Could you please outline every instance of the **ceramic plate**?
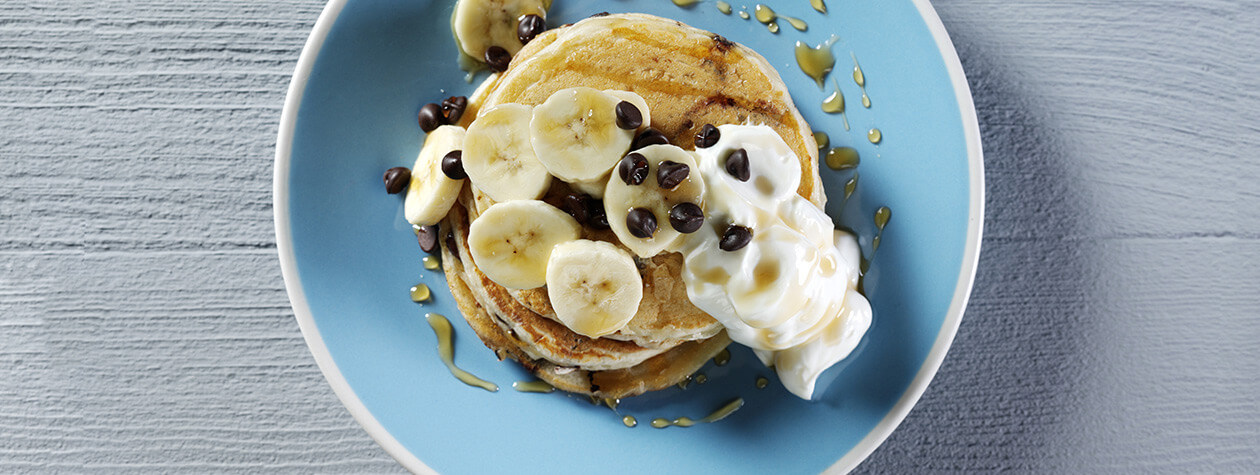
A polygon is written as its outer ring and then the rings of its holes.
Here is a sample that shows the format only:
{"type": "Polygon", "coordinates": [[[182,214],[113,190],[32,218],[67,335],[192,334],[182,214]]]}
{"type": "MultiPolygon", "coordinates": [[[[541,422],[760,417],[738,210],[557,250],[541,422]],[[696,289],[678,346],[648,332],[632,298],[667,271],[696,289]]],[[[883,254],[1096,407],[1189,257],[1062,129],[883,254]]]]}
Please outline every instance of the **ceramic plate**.
{"type": "Polygon", "coordinates": [[[966,79],[945,30],[926,0],[830,1],[825,16],[803,1],[771,3],[776,12],[805,20],[809,29],[800,32],[781,20],[777,35],[758,22],[720,13],[709,0],[683,9],[667,1],[556,1],[549,18],[552,25],[576,21],[597,12],[641,12],[669,17],[721,34],[756,50],[777,67],[807,121],[838,144],[855,147],[861,155],[857,191],[844,200],[843,188],[855,171],[821,170],[829,198],[826,211],[842,226],[855,230],[871,265],[864,282],[875,313],[872,327],[854,354],[827,372],[815,403],[788,394],[746,348],[733,348],[731,364],[701,369],[708,381],[628,399],[614,411],[577,396],[514,392],[512,382],[530,379],[516,364],[498,362],[461,319],[440,272],[425,270],[413,232],[404,221],[400,196],[385,194],[380,177],[391,166],[411,166],[423,138],[415,119],[420,105],[473,90],[456,64],[449,24],[453,0],[334,0],[325,8],[302,54],[283,111],[274,176],[277,239],[285,281],[299,325],[323,373],[352,414],[391,455],[412,471],[451,473],[583,473],[594,472],[713,473],[804,473],[850,469],[873,451],[905,416],[930,381],[949,347],[969,295],[977,260],[983,212],[983,174],[978,129],[966,79]],[[444,313],[455,323],[457,364],[501,387],[494,393],[464,385],[452,377],[437,356],[436,339],[423,314],[444,313]],[[821,43],[835,34],[836,67],[823,90],[796,68],[793,42],[821,43]],[[653,418],[701,417],[733,398],[744,398],[744,408],[719,423],[657,429],[648,424],[653,418]],[[841,116],[822,113],[819,103],[838,86],[848,101],[847,131],[841,116]],[[893,211],[878,251],[872,254],[873,216],[882,205],[893,211]],[[420,282],[433,288],[433,300],[421,306],[410,301],[407,289],[420,282]],[[856,59],[864,70],[871,108],[861,106],[862,91],[850,75],[856,59]],[[771,380],[766,389],[756,389],[754,381],[763,375],[771,380]],[[875,127],[883,133],[877,145],[866,134],[875,127]],[[623,415],[637,417],[638,427],[623,426],[623,415]]]}

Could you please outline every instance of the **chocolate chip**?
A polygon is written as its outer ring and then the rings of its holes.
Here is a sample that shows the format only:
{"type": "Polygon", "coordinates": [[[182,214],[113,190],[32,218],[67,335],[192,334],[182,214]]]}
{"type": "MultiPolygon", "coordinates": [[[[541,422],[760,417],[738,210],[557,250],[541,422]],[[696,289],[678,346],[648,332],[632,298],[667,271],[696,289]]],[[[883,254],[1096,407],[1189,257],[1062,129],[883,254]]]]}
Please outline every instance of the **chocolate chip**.
{"type": "Polygon", "coordinates": [[[649,127],[636,136],[632,143],[631,150],[636,150],[650,145],[659,144],[668,144],[669,142],[662,132],[656,129],[649,127]]]}
{"type": "Polygon", "coordinates": [[[604,207],[602,201],[593,199],[589,202],[590,206],[588,210],[590,217],[588,224],[591,228],[598,230],[605,230],[609,229],[609,225],[604,207]]]}
{"type": "Polygon", "coordinates": [[[590,15],[589,18],[595,18],[602,17],[610,15],[610,13],[606,11],[602,12],[600,12],[590,15]]]}
{"type": "Polygon", "coordinates": [[[430,132],[444,124],[444,118],[441,111],[441,106],[435,103],[428,103],[421,108],[418,115],[418,121],[421,128],[425,133],[430,132]]]}
{"type": "Polygon", "coordinates": [[[746,227],[738,225],[731,225],[726,230],[720,239],[719,248],[725,251],[736,251],[745,247],[751,241],[752,235],[752,231],[746,227]]]}
{"type": "Polygon", "coordinates": [[[661,188],[669,190],[673,189],[686,180],[689,174],[689,168],[686,164],[670,161],[663,161],[658,166],[656,175],[658,184],[661,188]]]}
{"type": "Polygon", "coordinates": [[[491,69],[497,72],[504,72],[508,67],[511,60],[511,54],[505,49],[498,46],[491,46],[484,52],[484,59],[491,69]]]}
{"type": "Polygon", "coordinates": [[[448,98],[441,103],[441,111],[442,115],[445,119],[446,123],[453,124],[457,123],[462,115],[467,105],[467,98],[464,96],[453,96],[448,98]]]}
{"type": "Polygon", "coordinates": [[[461,261],[459,250],[456,244],[455,235],[454,237],[453,231],[449,231],[446,233],[445,242],[447,248],[456,261],[461,261]]]}
{"type": "Polygon", "coordinates": [[[626,220],[627,227],[629,231],[633,236],[645,239],[652,237],[657,229],[657,222],[653,213],[649,210],[645,208],[633,208],[628,214],[626,220]]]}
{"type": "Polygon", "coordinates": [[[462,164],[462,151],[458,150],[453,150],[445,155],[441,162],[441,168],[444,174],[449,178],[453,180],[459,180],[468,178],[462,164]]]}
{"type": "Polygon", "coordinates": [[[522,44],[526,44],[546,29],[545,20],[538,15],[532,14],[528,14],[521,18],[517,30],[518,39],[522,44]]]}
{"type": "Polygon", "coordinates": [[[389,194],[396,194],[405,190],[409,182],[411,173],[409,169],[405,167],[394,167],[387,170],[384,174],[383,179],[386,189],[389,194]]]}
{"type": "Polygon", "coordinates": [[[679,232],[685,234],[692,233],[700,229],[704,221],[704,217],[702,209],[696,204],[688,202],[683,202],[672,207],[669,217],[672,227],[679,232]]]}
{"type": "Polygon", "coordinates": [[[713,146],[720,139],[720,133],[718,129],[711,124],[705,124],[695,136],[695,146],[698,148],[705,148],[713,146]]]}
{"type": "Polygon", "coordinates": [[[561,209],[570,215],[580,224],[586,224],[590,218],[590,208],[588,202],[590,197],[583,194],[571,193],[563,197],[561,209]]]}
{"type": "Polygon", "coordinates": [[[729,174],[740,181],[745,182],[750,178],[749,162],[746,150],[741,148],[731,153],[726,160],[724,168],[729,174]]]}
{"type": "Polygon", "coordinates": [[[625,183],[629,185],[638,185],[643,183],[649,172],[648,164],[645,157],[638,153],[630,153],[621,160],[618,166],[618,174],[625,183]]]}
{"type": "Polygon", "coordinates": [[[438,249],[438,243],[439,229],[437,225],[431,225],[429,226],[421,226],[418,231],[417,236],[418,243],[424,252],[432,254],[438,249]]]}
{"type": "Polygon", "coordinates": [[[641,126],[643,121],[641,111],[633,104],[627,101],[621,101],[615,108],[617,126],[626,130],[634,130],[641,126]]]}

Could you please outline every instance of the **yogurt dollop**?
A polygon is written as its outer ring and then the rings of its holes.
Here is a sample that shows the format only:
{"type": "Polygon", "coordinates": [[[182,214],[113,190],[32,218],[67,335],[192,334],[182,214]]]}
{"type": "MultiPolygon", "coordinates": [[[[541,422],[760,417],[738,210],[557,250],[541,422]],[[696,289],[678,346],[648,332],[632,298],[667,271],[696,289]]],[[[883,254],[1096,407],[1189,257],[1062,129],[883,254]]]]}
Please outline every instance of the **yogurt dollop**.
{"type": "Polygon", "coordinates": [[[734,341],[753,348],[765,364],[774,366],[785,388],[803,399],[811,399],[819,374],[851,353],[870,326],[872,313],[869,303],[857,290],[860,257],[856,238],[837,229],[822,209],[795,193],[800,183],[800,165],[793,151],[771,127],[756,125],[719,125],[720,140],[711,147],[698,149],[698,167],[706,185],[706,227],[688,236],[681,246],[685,261],[682,275],[690,301],[723,324],[734,341]],[[741,250],[724,251],[719,248],[720,237],[729,225],[742,225],[754,231],[751,242],[741,250]],[[726,157],[742,147],[749,160],[750,178],[741,182],[725,170],[726,157]]]}

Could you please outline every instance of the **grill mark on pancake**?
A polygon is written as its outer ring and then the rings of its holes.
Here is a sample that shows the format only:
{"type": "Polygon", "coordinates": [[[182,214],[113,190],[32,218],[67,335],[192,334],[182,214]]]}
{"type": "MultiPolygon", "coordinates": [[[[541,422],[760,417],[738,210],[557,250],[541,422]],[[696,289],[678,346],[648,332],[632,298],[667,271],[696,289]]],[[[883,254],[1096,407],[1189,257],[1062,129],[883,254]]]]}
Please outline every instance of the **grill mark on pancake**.
{"type": "MultiPolygon", "coordinates": [[[[589,78],[598,78],[613,84],[621,84],[626,82],[625,74],[629,72],[644,76],[645,81],[634,83],[635,90],[649,91],[667,95],[683,97],[688,96],[707,96],[712,92],[712,88],[694,86],[680,81],[676,82],[656,81],[650,73],[660,73],[660,69],[652,68],[641,68],[628,71],[611,71],[592,65],[580,64],[570,64],[560,73],[567,72],[589,78]]],[[[715,63],[702,57],[697,59],[700,64],[708,64],[713,66],[708,68],[698,67],[698,70],[718,77],[711,82],[726,82],[725,75],[727,71],[718,71],[716,65],[721,63],[715,63]]],[[[711,78],[697,78],[689,75],[690,83],[704,84],[710,82],[711,78]]],[[[556,78],[541,76],[530,82],[534,84],[543,84],[556,78]]],[[[755,80],[760,78],[738,76],[741,81],[755,80]]],[[[764,89],[770,89],[769,83],[765,83],[764,89]]],[[[538,102],[546,99],[542,96],[538,102]]],[[[748,98],[749,102],[756,99],[748,98]]],[[[754,84],[750,88],[758,86],[754,84]]]]}
{"type": "MultiPolygon", "coordinates": [[[[679,52],[698,59],[706,57],[716,50],[723,54],[729,54],[733,55],[732,62],[742,59],[742,53],[739,48],[729,47],[719,47],[713,37],[705,37],[694,34],[678,35],[665,35],[658,31],[644,30],[624,26],[611,28],[609,36],[637,42],[663,50],[679,52]],[[672,40],[679,37],[683,38],[681,42],[672,40]]],[[[732,42],[730,46],[737,46],[732,42]]]]}
{"type": "MultiPolygon", "coordinates": [[[[716,106],[723,109],[736,109],[740,111],[737,115],[737,123],[742,123],[753,117],[760,117],[757,121],[768,125],[783,124],[788,121],[792,121],[791,114],[772,105],[772,103],[763,99],[747,100],[731,97],[720,93],[695,102],[684,114],[691,116],[705,116],[704,112],[716,106]],[[748,111],[747,115],[742,111],[748,111]]],[[[689,119],[681,124],[678,129],[670,131],[662,131],[669,135],[682,138],[693,135],[697,128],[694,122],[689,119]]]]}
{"type": "Polygon", "coordinates": [[[724,53],[728,52],[736,45],[732,42],[721,35],[717,34],[713,34],[711,38],[714,42],[714,49],[719,52],[724,53]]]}
{"type": "Polygon", "coordinates": [[[729,108],[737,106],[737,102],[735,99],[723,94],[718,94],[718,95],[709,97],[705,102],[705,105],[711,105],[715,104],[720,106],[729,108]]]}

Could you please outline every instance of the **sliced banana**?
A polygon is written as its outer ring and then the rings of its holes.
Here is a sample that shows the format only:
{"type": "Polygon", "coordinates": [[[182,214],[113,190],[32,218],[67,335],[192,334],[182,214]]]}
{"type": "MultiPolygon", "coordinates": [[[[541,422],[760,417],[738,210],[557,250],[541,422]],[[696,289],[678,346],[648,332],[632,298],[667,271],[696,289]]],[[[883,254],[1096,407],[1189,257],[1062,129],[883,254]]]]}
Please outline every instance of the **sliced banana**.
{"type": "Polygon", "coordinates": [[[552,175],[567,182],[596,182],[604,178],[628,150],[635,132],[617,127],[615,108],[621,100],[609,94],[587,87],[575,87],[555,92],[544,102],[534,108],[532,118],[529,125],[531,141],[538,158],[552,175]]]}
{"type": "Polygon", "coordinates": [[[657,144],[634,151],[644,156],[648,164],[647,179],[637,185],[626,184],[615,171],[608,181],[604,197],[604,205],[610,227],[622,243],[641,258],[650,258],[662,252],[675,250],[683,235],[672,227],[669,218],[672,207],[683,202],[693,203],[704,209],[705,186],[694,154],[673,145],[657,144]],[[644,208],[650,211],[655,218],[657,226],[654,234],[647,238],[636,237],[628,230],[627,219],[630,211],[636,208],[644,208]],[[676,162],[688,166],[690,171],[686,179],[672,189],[663,189],[658,185],[657,172],[661,163],[666,161],[676,162]]]}
{"type": "MultiPolygon", "coordinates": [[[[650,116],[646,100],[636,93],[629,91],[611,89],[602,91],[621,101],[626,101],[635,105],[639,110],[642,116],[642,123],[634,132],[643,130],[649,126],[650,122],[650,116]]],[[[571,182],[570,185],[574,188],[595,198],[602,199],[606,186],[606,182],[610,176],[611,171],[594,180],[571,182]]]]}
{"type": "Polygon", "coordinates": [[[542,196],[550,186],[551,176],[545,167],[539,161],[531,144],[529,126],[532,110],[530,106],[515,104],[501,104],[484,112],[469,126],[465,140],[462,160],[464,168],[473,185],[495,201],[525,200],[536,199],[542,196]]]}
{"type": "Polygon", "coordinates": [[[581,231],[579,224],[569,215],[544,202],[535,200],[517,200],[494,204],[471,223],[468,236],[468,243],[471,255],[478,268],[489,278],[502,286],[513,289],[531,289],[547,284],[546,274],[552,249],[558,244],[578,239],[581,231]]]}
{"type": "Polygon", "coordinates": [[[452,28],[461,51],[479,61],[484,61],[485,51],[491,46],[500,46],[514,56],[523,46],[517,36],[517,29],[521,17],[531,14],[546,18],[547,10],[551,5],[551,0],[458,0],[452,18],[452,28]]]}
{"type": "Polygon", "coordinates": [[[640,131],[649,127],[651,122],[650,113],[648,106],[645,99],[637,93],[629,91],[611,89],[602,91],[622,101],[626,101],[636,106],[641,114],[642,118],[642,123],[635,131],[640,131]]]}
{"type": "Polygon", "coordinates": [[[411,176],[404,202],[404,214],[407,221],[414,225],[427,226],[435,224],[444,218],[456,200],[462,187],[464,180],[451,180],[441,169],[442,158],[449,152],[462,149],[466,133],[462,127],[448,125],[439,127],[428,134],[412,169],[411,176]]]}
{"type": "Polygon", "coordinates": [[[643,297],[643,282],[631,255],[607,242],[584,240],[576,240],[556,245],[547,263],[546,279],[548,295],[559,320],[573,331],[592,338],[604,336],[620,330],[633,318],[643,297]]]}

